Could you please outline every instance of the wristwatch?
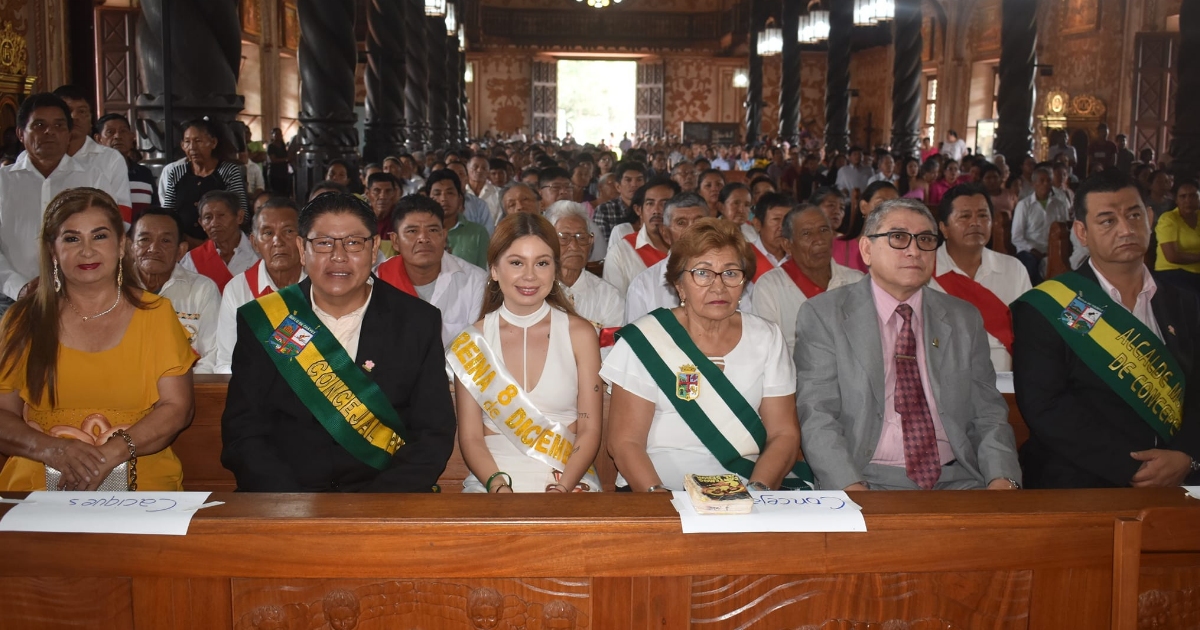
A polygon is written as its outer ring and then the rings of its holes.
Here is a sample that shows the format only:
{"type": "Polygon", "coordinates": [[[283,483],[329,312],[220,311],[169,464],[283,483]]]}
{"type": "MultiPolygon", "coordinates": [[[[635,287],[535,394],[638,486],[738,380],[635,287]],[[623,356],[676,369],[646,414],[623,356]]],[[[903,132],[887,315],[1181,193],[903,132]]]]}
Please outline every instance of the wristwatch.
{"type": "Polygon", "coordinates": [[[669,492],[668,488],[661,484],[656,484],[648,487],[647,492],[651,493],[661,491],[665,491],[669,492]]]}
{"type": "Polygon", "coordinates": [[[1012,489],[1021,489],[1021,484],[1015,480],[1011,478],[1002,478],[1007,481],[1011,484],[1012,489]]]}
{"type": "Polygon", "coordinates": [[[768,485],[762,482],[758,481],[752,481],[746,484],[746,486],[748,489],[760,491],[770,491],[771,489],[768,485]]]}
{"type": "Polygon", "coordinates": [[[1194,458],[1191,458],[1189,466],[1191,472],[1195,472],[1200,471],[1200,461],[1194,458]]]}

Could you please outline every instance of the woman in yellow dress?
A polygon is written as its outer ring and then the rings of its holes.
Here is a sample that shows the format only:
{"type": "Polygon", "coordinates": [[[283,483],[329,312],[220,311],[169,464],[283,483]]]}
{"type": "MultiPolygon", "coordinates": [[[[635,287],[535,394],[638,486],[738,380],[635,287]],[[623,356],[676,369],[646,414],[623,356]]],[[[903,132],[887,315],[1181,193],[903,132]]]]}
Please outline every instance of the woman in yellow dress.
{"type": "Polygon", "coordinates": [[[106,193],[89,187],[63,191],[52,200],[44,214],[41,242],[41,270],[36,287],[8,310],[0,328],[0,432],[0,453],[9,456],[0,474],[0,491],[45,490],[45,466],[61,471],[60,490],[95,490],[113,469],[135,454],[138,490],[182,490],[182,466],[168,446],[193,418],[192,365],[196,360],[169,300],[141,291],[131,269],[124,269],[125,239],[118,207],[106,193]]]}

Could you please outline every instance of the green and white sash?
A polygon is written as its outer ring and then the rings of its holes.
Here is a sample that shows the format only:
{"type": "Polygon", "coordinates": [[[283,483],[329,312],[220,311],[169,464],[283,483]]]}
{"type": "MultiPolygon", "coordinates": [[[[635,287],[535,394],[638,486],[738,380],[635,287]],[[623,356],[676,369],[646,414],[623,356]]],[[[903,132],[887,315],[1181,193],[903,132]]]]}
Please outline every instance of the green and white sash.
{"type": "MultiPolygon", "coordinates": [[[[478,329],[472,326],[462,332],[451,344],[445,356],[454,373],[483,411],[493,422],[497,431],[528,457],[562,473],[574,452],[577,437],[565,424],[546,418],[537,408],[508,371],[478,329]]],[[[601,491],[601,485],[594,468],[590,466],[576,488],[583,491],[601,491]]]]}
{"type": "Polygon", "coordinates": [[[1184,375],[1171,353],[1154,332],[1121,305],[1112,300],[1098,284],[1075,272],[1068,272],[1043,283],[1017,298],[1030,304],[1049,321],[1073,352],[1128,404],[1165,440],[1170,440],[1181,427],[1185,386],[1184,375]]]}
{"type": "Polygon", "coordinates": [[[384,393],[365,371],[354,363],[331,331],[321,324],[298,285],[292,285],[239,307],[239,312],[244,317],[257,340],[262,344],[285,381],[333,438],[357,459],[379,470],[387,468],[394,454],[406,441],[406,427],[384,393]]]}
{"type": "MultiPolygon", "coordinates": [[[[757,457],[766,444],[766,430],[759,415],[723,372],[697,348],[686,331],[668,309],[661,308],[621,329],[616,335],[627,342],[655,382],[689,427],[724,468],[747,479],[752,475],[757,457]]],[[[786,488],[812,489],[812,473],[806,462],[798,461],[783,481],[786,488]]]]}

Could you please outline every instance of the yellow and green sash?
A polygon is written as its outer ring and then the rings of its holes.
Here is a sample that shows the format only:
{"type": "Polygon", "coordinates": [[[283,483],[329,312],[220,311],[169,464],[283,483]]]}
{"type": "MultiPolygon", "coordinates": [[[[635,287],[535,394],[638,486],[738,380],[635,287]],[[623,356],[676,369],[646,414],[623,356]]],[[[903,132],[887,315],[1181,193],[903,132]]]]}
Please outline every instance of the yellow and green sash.
{"type": "Polygon", "coordinates": [[[385,469],[398,448],[406,442],[406,429],[398,414],[378,385],[352,360],[333,334],[321,324],[298,285],[293,285],[243,305],[239,310],[289,386],[336,441],[360,461],[379,470],[385,469]]]}
{"type": "MultiPolygon", "coordinates": [[[[694,344],[687,332],[668,309],[661,308],[617,331],[617,337],[626,341],[648,371],[655,382],[688,426],[724,468],[747,479],[752,476],[757,456],[765,446],[767,434],[760,416],[719,367],[706,357],[694,344]]],[[[790,488],[811,489],[813,477],[807,462],[797,461],[782,485],[790,488]]]]}
{"type": "Polygon", "coordinates": [[[1185,389],[1184,375],[1173,357],[1157,335],[1125,308],[1111,299],[1098,284],[1074,272],[1068,272],[1041,284],[1020,297],[1048,319],[1073,352],[1145,420],[1159,435],[1168,441],[1179,430],[1182,418],[1183,393],[1185,389]]]}

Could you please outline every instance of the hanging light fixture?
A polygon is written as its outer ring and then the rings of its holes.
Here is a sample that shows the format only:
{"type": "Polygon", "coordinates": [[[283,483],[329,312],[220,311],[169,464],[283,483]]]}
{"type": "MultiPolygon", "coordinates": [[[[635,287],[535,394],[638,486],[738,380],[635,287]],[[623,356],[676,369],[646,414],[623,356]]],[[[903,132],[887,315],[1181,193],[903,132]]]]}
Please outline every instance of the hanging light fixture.
{"type": "Polygon", "coordinates": [[[740,89],[745,89],[749,87],[749,78],[747,70],[743,68],[736,68],[732,78],[732,87],[740,89]]]}
{"type": "Polygon", "coordinates": [[[579,2],[585,2],[588,6],[599,9],[607,8],[612,4],[618,4],[623,0],[576,0],[579,2]]]}
{"type": "Polygon", "coordinates": [[[876,11],[875,18],[877,22],[882,21],[888,21],[894,19],[895,15],[895,0],[876,0],[876,11]]]}
{"type": "Polygon", "coordinates": [[[473,83],[474,77],[473,62],[467,62],[464,72],[464,83],[473,83]]]}
{"type": "Polygon", "coordinates": [[[782,53],[783,43],[782,29],[775,25],[774,19],[769,17],[762,31],[758,35],[758,54],[762,56],[772,56],[782,53]]]}
{"type": "Polygon", "coordinates": [[[829,22],[829,11],[825,10],[812,10],[806,15],[801,17],[800,25],[798,33],[798,41],[803,44],[815,44],[828,39],[830,27],[829,22]]]}
{"type": "Polygon", "coordinates": [[[446,0],[424,0],[425,15],[431,17],[443,17],[446,12],[446,0]]]}
{"type": "Polygon", "coordinates": [[[454,4],[449,2],[446,6],[445,23],[447,36],[452,37],[456,36],[458,27],[454,4]]]}
{"type": "Polygon", "coordinates": [[[460,23],[457,30],[458,46],[459,52],[465,52],[467,48],[467,42],[465,34],[465,30],[464,25],[460,23]]]}

